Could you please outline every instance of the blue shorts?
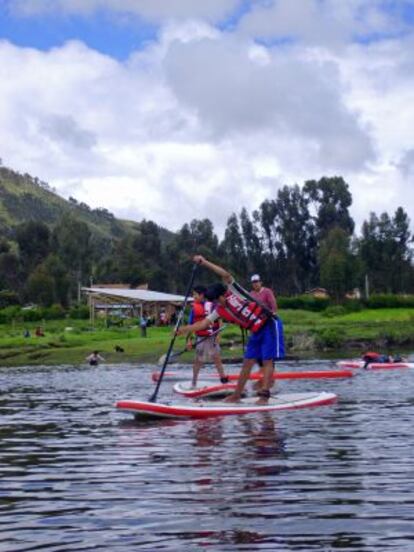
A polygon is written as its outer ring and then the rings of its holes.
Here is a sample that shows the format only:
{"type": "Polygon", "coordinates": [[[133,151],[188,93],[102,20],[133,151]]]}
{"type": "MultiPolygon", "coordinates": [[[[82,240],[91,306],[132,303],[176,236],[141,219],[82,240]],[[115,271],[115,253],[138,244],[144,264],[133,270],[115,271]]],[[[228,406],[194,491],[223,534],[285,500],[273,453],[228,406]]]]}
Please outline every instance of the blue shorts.
{"type": "Polygon", "coordinates": [[[252,333],[248,341],[244,355],[244,359],[249,359],[274,360],[277,356],[277,344],[275,320],[271,319],[257,332],[252,333]]]}

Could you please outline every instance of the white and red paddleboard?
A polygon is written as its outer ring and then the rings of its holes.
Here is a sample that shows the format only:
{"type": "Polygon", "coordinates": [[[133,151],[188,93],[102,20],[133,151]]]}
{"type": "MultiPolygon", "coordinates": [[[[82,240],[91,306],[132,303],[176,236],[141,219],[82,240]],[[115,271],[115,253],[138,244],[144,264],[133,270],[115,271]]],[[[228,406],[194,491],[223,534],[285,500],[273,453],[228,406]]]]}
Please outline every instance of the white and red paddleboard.
{"type": "Polygon", "coordinates": [[[116,403],[116,408],[121,411],[131,413],[137,418],[141,417],[160,418],[202,418],[235,415],[240,415],[261,412],[268,412],[290,410],[328,405],[335,403],[338,397],[333,393],[323,392],[303,393],[282,394],[270,399],[266,405],[256,405],[257,397],[246,398],[237,403],[228,403],[221,401],[215,401],[197,402],[191,405],[174,405],[132,400],[121,400],[116,403]]]}
{"type": "MultiPolygon", "coordinates": [[[[366,366],[368,370],[391,369],[414,368],[414,363],[404,362],[397,362],[393,363],[370,363],[366,366]]],[[[341,361],[337,362],[337,365],[343,368],[362,368],[365,366],[365,362],[361,360],[347,360],[345,361],[341,361]]]]}
{"type": "MultiPolygon", "coordinates": [[[[337,369],[333,370],[323,370],[301,371],[285,371],[275,372],[272,379],[276,380],[311,379],[334,378],[342,378],[351,377],[355,375],[353,371],[348,369],[337,369]]],[[[174,380],[176,381],[184,379],[188,379],[188,374],[177,372],[165,372],[164,377],[169,380],[174,380]]],[[[262,375],[258,372],[250,374],[249,379],[252,380],[256,380],[261,379],[262,375]]],[[[152,381],[157,382],[160,376],[160,372],[152,372],[152,381]]],[[[202,378],[211,379],[217,379],[218,375],[216,374],[205,374],[202,378]]],[[[229,380],[234,381],[238,379],[239,374],[228,374],[229,380]]]]}
{"type": "Polygon", "coordinates": [[[196,387],[192,387],[192,382],[178,382],[173,387],[173,391],[188,398],[198,398],[202,397],[205,398],[224,397],[231,394],[236,389],[236,383],[231,383],[223,384],[219,383],[215,384],[211,381],[199,381],[196,387]]]}

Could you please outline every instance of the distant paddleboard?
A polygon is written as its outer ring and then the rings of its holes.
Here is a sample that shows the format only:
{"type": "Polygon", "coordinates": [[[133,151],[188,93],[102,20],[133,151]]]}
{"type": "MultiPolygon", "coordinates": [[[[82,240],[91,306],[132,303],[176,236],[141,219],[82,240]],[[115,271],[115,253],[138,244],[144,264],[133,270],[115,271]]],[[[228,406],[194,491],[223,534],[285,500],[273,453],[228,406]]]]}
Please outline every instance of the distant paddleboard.
{"type": "MultiPolygon", "coordinates": [[[[393,369],[414,368],[414,363],[404,362],[396,362],[394,363],[389,362],[385,363],[370,363],[366,366],[368,370],[393,369]]],[[[365,362],[361,360],[346,360],[337,362],[337,365],[344,368],[362,368],[365,366],[365,362]]]]}
{"type": "Polygon", "coordinates": [[[195,418],[202,418],[235,415],[240,415],[261,412],[268,412],[290,410],[328,405],[332,404],[337,400],[337,396],[332,393],[322,392],[316,393],[302,393],[282,394],[270,399],[267,405],[256,405],[257,397],[241,399],[239,403],[228,403],[221,401],[198,402],[191,405],[169,404],[164,404],[131,400],[121,400],[116,403],[116,408],[121,411],[131,413],[137,418],[174,418],[178,419],[195,418]]]}
{"type": "Polygon", "coordinates": [[[203,398],[212,397],[210,398],[219,397],[224,397],[232,393],[236,387],[235,383],[220,384],[222,383],[213,384],[211,380],[209,381],[199,381],[196,387],[192,387],[192,382],[178,382],[173,386],[173,390],[177,393],[188,398],[196,398],[205,397],[203,398]]]}
{"type": "MultiPolygon", "coordinates": [[[[273,379],[276,380],[311,379],[336,378],[342,378],[351,377],[355,375],[353,371],[348,369],[337,369],[333,370],[324,370],[302,371],[279,371],[273,374],[273,379]]],[[[177,372],[165,372],[164,377],[170,381],[174,380],[177,381],[185,379],[188,379],[188,373],[175,371],[177,372]]],[[[249,375],[249,380],[256,380],[261,379],[262,375],[258,372],[249,375]]],[[[202,379],[217,379],[219,375],[215,374],[205,374],[202,379]]],[[[152,372],[152,381],[157,382],[160,376],[160,372],[152,372]]],[[[228,374],[229,380],[234,381],[238,379],[239,374],[228,374]]]]}

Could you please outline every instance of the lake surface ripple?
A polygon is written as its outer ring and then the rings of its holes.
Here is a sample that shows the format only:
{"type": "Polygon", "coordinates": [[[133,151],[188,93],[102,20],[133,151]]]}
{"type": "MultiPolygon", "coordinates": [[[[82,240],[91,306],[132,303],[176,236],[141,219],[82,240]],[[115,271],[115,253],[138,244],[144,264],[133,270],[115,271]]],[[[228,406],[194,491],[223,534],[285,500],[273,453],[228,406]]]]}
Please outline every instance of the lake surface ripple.
{"type": "MultiPolygon", "coordinates": [[[[307,551],[414,551],[414,370],[363,372],[351,379],[280,382],[282,392],[322,390],[337,392],[340,401],[333,406],[274,414],[263,413],[245,416],[189,421],[149,421],[140,423],[113,408],[115,400],[123,398],[147,399],[152,390],[151,367],[115,365],[96,367],[36,367],[0,369],[0,551],[5,552],[41,551],[62,552],[154,550],[159,551],[254,551],[258,550],[307,551]]],[[[159,399],[173,400],[170,382],[164,381],[159,399]]],[[[309,369],[333,366],[326,361],[295,366],[309,369]]]]}

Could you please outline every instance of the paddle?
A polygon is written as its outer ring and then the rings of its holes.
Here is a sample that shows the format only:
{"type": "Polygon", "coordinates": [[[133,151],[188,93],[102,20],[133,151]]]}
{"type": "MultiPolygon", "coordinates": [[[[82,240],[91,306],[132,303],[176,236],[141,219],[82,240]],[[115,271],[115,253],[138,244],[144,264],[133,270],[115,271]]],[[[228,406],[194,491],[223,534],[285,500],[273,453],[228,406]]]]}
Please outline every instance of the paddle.
{"type": "MultiPolygon", "coordinates": [[[[210,338],[213,337],[222,331],[228,326],[224,325],[219,328],[219,329],[212,333],[198,340],[197,341],[197,345],[210,338]]],[[[187,347],[186,347],[180,351],[172,352],[169,358],[169,362],[170,362],[175,358],[183,354],[188,351],[187,347]]],[[[160,357],[158,361],[158,365],[163,365],[167,356],[167,353],[166,353],[160,357]]]]}
{"type": "Polygon", "coordinates": [[[192,270],[190,278],[183,303],[175,325],[173,336],[169,345],[166,355],[155,390],[149,399],[149,402],[156,402],[156,400],[158,393],[164,374],[167,365],[177,336],[177,332],[182,322],[184,315],[185,310],[193,285],[198,265],[194,263],[192,270]]]}

